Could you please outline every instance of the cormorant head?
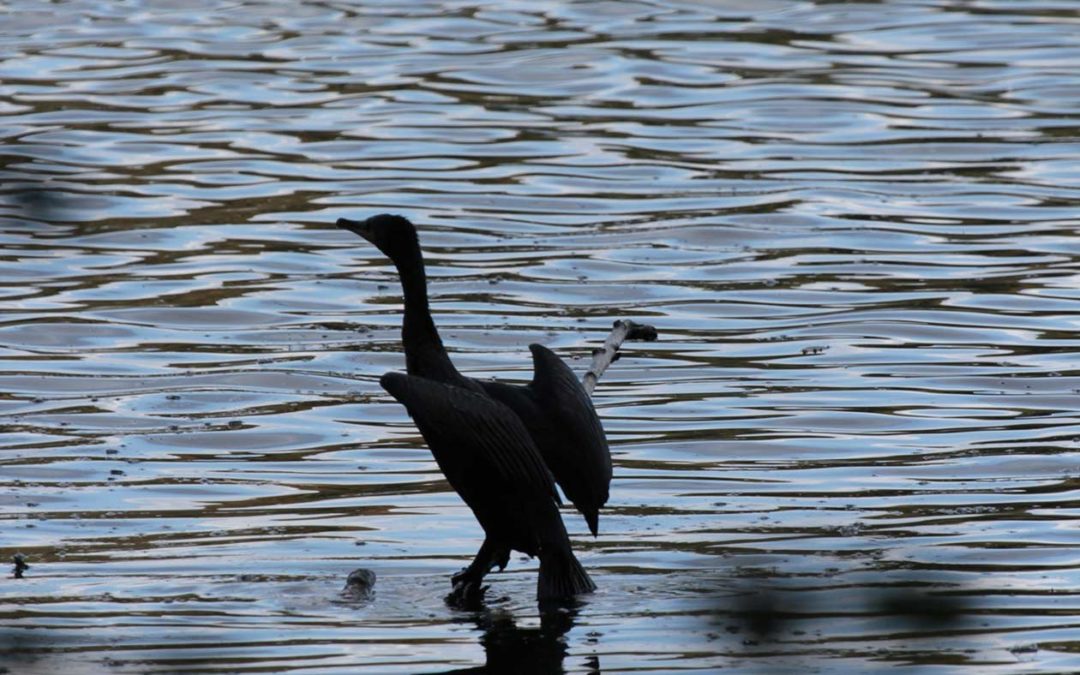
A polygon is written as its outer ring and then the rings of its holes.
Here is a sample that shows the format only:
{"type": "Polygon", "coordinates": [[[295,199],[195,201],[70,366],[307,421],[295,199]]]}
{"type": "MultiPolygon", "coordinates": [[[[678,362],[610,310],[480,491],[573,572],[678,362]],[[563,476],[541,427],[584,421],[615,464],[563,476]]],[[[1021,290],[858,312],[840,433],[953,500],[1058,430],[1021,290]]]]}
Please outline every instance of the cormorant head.
{"type": "Polygon", "coordinates": [[[376,246],[382,252],[394,262],[404,260],[408,255],[417,253],[419,245],[415,227],[407,218],[393,214],[378,214],[360,222],[340,217],[335,224],[339,227],[354,232],[376,246]]]}

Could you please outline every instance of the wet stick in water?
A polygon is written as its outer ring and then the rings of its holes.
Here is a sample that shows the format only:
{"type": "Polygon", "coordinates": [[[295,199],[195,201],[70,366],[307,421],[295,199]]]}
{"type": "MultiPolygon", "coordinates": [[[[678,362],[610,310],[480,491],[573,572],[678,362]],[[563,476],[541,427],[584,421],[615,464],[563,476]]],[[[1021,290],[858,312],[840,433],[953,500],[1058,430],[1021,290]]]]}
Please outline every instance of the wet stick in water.
{"type": "Polygon", "coordinates": [[[591,396],[598,380],[617,357],[618,351],[624,341],[628,340],[643,341],[653,341],[657,339],[657,329],[649,324],[639,324],[631,320],[617,320],[603,347],[595,350],[592,362],[582,379],[585,391],[591,396]]]}

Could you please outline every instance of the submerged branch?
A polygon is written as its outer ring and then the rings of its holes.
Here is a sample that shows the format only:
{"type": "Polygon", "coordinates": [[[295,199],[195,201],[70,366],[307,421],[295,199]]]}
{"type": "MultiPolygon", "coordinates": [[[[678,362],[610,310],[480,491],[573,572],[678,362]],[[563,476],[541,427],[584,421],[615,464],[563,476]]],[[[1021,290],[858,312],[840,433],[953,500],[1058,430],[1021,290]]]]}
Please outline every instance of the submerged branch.
{"type": "Polygon", "coordinates": [[[649,324],[639,324],[630,320],[617,320],[603,347],[595,350],[592,362],[582,379],[586,392],[591,396],[598,380],[606,370],[618,357],[618,351],[623,342],[627,340],[638,341],[653,341],[657,339],[657,329],[649,324]]]}

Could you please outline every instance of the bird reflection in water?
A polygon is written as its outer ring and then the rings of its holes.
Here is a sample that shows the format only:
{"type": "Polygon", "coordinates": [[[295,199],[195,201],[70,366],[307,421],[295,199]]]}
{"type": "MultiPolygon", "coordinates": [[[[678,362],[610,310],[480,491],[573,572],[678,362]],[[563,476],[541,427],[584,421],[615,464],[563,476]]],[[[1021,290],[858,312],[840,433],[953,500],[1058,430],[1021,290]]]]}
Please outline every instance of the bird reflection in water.
{"type": "MultiPolygon", "coordinates": [[[[482,633],[479,641],[485,650],[486,660],[484,666],[443,671],[444,675],[472,673],[509,673],[535,675],[566,672],[564,662],[568,651],[565,636],[574,627],[579,607],[563,605],[559,607],[547,607],[540,615],[541,623],[539,627],[529,628],[518,627],[512,613],[508,610],[483,606],[459,618],[458,622],[474,624],[482,633]]],[[[591,655],[585,658],[585,673],[601,673],[598,656],[591,655]]],[[[574,670],[580,672],[580,666],[574,670]]]]}

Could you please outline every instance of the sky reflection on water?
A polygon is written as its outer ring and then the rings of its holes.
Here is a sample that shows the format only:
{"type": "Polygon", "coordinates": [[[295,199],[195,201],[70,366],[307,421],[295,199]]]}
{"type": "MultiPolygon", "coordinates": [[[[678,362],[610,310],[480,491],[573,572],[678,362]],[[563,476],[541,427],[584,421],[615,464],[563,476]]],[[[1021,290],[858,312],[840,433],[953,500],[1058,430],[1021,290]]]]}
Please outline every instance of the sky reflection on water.
{"type": "Polygon", "coordinates": [[[1077,612],[1078,301],[1076,7],[1065,2],[707,3],[239,3],[65,3],[62,9],[19,0],[1,12],[0,51],[0,449],[0,554],[25,553],[32,568],[0,594],[0,665],[14,672],[484,672],[516,667],[577,672],[753,671],[1046,673],[1079,670],[1073,615],[1077,612]],[[452,611],[441,600],[480,538],[476,522],[443,481],[406,415],[376,384],[382,372],[402,368],[398,280],[383,258],[332,222],[387,211],[404,213],[421,225],[434,310],[456,363],[473,377],[529,378],[528,342],[546,343],[578,368],[618,317],[658,326],[661,341],[629,346],[595,392],[616,460],[612,499],[595,541],[566,513],[575,548],[601,589],[572,613],[540,620],[532,599],[536,564],[517,559],[493,578],[485,612],[452,611]],[[375,595],[361,601],[340,595],[347,572],[360,566],[378,573],[375,595]]]}

